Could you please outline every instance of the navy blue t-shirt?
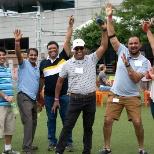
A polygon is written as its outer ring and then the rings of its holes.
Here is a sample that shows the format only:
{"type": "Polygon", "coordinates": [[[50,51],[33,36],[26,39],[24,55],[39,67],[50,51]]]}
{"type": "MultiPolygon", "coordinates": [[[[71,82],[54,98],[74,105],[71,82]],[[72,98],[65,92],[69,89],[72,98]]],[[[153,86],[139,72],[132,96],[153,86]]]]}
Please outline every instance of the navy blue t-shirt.
{"type": "MultiPolygon", "coordinates": [[[[49,59],[45,59],[41,61],[40,66],[40,73],[41,75],[44,74],[45,82],[45,89],[44,94],[48,96],[54,97],[55,95],[55,90],[57,81],[59,76],[59,72],[60,72],[63,65],[69,58],[66,53],[64,49],[63,49],[61,53],[59,54],[59,58],[58,58],[52,63],[49,59]]],[[[68,82],[67,78],[66,78],[63,83],[61,91],[60,96],[62,95],[66,95],[67,93],[68,86],[68,82]]]]}

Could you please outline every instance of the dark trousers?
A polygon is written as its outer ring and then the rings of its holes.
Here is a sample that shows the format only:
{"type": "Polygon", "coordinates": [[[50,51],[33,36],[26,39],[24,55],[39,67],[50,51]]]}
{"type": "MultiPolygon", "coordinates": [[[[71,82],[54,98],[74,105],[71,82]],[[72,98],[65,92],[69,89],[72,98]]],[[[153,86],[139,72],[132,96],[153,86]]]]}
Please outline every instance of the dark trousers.
{"type": "MultiPolygon", "coordinates": [[[[57,113],[57,109],[55,113],[53,112],[51,112],[54,102],[54,97],[49,96],[45,95],[45,101],[46,113],[48,118],[47,122],[48,132],[48,138],[50,142],[50,144],[55,144],[56,146],[58,139],[57,141],[56,134],[56,125],[57,113]]],[[[69,103],[69,97],[68,95],[64,95],[59,97],[60,108],[59,112],[62,122],[63,125],[65,120],[67,109],[67,107],[69,103]]],[[[73,140],[72,142],[72,133],[71,131],[69,138],[67,142],[67,144],[72,144],[73,140]]]]}
{"type": "Polygon", "coordinates": [[[33,140],[34,138],[36,128],[37,124],[37,105],[35,100],[33,100],[30,98],[25,94],[21,92],[17,94],[17,101],[18,105],[21,118],[22,123],[24,126],[24,135],[22,149],[25,151],[32,151],[31,149],[33,140]]]}
{"type": "Polygon", "coordinates": [[[56,148],[56,152],[60,154],[63,154],[64,151],[67,143],[68,138],[70,133],[74,127],[77,120],[82,110],[83,125],[84,129],[83,138],[84,148],[82,154],[90,154],[90,153],[92,146],[92,132],[93,134],[92,127],[94,122],[96,109],[96,100],[95,93],[94,95],[87,98],[80,98],[70,97],[70,102],[68,106],[67,112],[63,128],[60,135],[58,144],[57,144],[56,148]]]}

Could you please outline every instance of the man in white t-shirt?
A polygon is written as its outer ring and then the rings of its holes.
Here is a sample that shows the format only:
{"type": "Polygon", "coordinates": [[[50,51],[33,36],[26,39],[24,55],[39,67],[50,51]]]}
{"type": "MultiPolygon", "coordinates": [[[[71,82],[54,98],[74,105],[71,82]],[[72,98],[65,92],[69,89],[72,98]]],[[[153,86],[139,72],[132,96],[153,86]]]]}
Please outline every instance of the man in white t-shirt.
{"type": "MultiPolygon", "coordinates": [[[[150,83],[151,79],[146,79],[145,75],[141,80],[140,85],[140,90],[142,91],[149,90],[150,86],[150,83]]],[[[148,61],[148,70],[151,68],[151,64],[149,60],[148,61]]],[[[143,51],[141,51],[141,53],[144,57],[145,56],[145,52],[143,51]]]]}

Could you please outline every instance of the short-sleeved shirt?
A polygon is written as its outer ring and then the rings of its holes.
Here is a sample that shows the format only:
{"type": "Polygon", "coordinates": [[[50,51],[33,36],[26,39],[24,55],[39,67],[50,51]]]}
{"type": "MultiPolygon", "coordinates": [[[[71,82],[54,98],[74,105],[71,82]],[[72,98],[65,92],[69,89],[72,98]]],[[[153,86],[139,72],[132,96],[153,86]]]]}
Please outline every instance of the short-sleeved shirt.
{"type": "MultiPolygon", "coordinates": [[[[1,67],[0,65],[0,91],[2,91],[5,95],[10,96],[12,96],[13,98],[14,94],[14,90],[12,82],[11,70],[5,65],[3,66],[5,67],[1,67]]],[[[5,98],[0,97],[0,106],[10,106],[11,104],[4,99],[5,98]]]]}
{"type": "Polygon", "coordinates": [[[96,85],[96,65],[99,59],[96,54],[97,53],[93,53],[89,55],[85,55],[83,60],[77,60],[73,57],[65,63],[63,67],[61,72],[59,74],[60,77],[64,78],[68,78],[68,93],[85,94],[91,93],[95,91],[96,85]]]}
{"type": "MultiPolygon", "coordinates": [[[[59,72],[61,71],[62,67],[64,64],[69,58],[66,53],[64,49],[63,49],[61,53],[60,53],[55,61],[51,62],[51,60],[46,58],[45,59],[41,61],[40,66],[40,74],[43,74],[45,79],[45,92],[44,90],[45,95],[53,97],[55,96],[55,89],[57,81],[59,76],[59,72]]],[[[68,94],[67,93],[68,85],[68,81],[66,78],[64,81],[60,95],[60,96],[68,94]]]]}
{"type": "Polygon", "coordinates": [[[38,70],[37,66],[32,66],[32,64],[28,61],[30,60],[23,60],[23,63],[20,65],[18,65],[18,82],[17,89],[18,93],[21,92],[25,93],[27,95],[32,99],[35,100],[36,98],[37,93],[38,95],[39,85],[39,81],[40,77],[39,68],[38,70]]]}
{"type": "MultiPolygon", "coordinates": [[[[145,75],[141,80],[142,81],[150,81],[152,79],[146,79],[145,75]]],[[[151,64],[149,60],[148,61],[148,71],[151,67],[151,64]]]]}
{"type": "Polygon", "coordinates": [[[107,77],[105,73],[101,71],[98,76],[98,86],[102,85],[106,86],[107,85],[103,82],[104,78],[106,81],[107,77]]]}
{"type": "Polygon", "coordinates": [[[148,70],[148,61],[143,55],[139,54],[139,56],[135,58],[131,58],[129,52],[128,48],[127,48],[123,45],[121,43],[117,53],[118,55],[118,59],[117,68],[115,76],[114,83],[110,91],[111,91],[115,94],[122,96],[138,96],[139,94],[138,90],[140,85],[140,82],[136,83],[133,82],[129,76],[128,73],[127,69],[121,57],[121,54],[124,53],[126,57],[129,61],[130,64],[132,68],[135,72],[139,72],[144,75],[145,75],[147,70],[148,70]]]}

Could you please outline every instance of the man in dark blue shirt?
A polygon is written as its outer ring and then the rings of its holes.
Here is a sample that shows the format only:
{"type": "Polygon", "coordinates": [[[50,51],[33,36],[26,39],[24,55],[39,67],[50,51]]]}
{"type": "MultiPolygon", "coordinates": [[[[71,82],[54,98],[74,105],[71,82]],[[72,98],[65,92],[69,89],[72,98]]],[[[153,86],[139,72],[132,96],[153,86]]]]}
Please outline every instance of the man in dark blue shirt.
{"type": "MultiPolygon", "coordinates": [[[[44,96],[46,111],[46,113],[48,117],[47,123],[48,131],[48,136],[49,142],[48,151],[51,151],[55,149],[57,143],[57,139],[55,135],[56,131],[56,126],[57,110],[55,113],[51,112],[55,100],[54,95],[55,97],[55,89],[58,77],[59,77],[59,72],[60,72],[63,65],[69,58],[71,49],[70,48],[70,42],[73,30],[72,28],[74,23],[74,19],[72,15],[69,20],[69,25],[67,30],[66,39],[64,43],[62,52],[60,54],[59,51],[59,46],[57,42],[53,41],[51,41],[47,44],[48,54],[47,58],[41,61],[40,66],[40,73],[41,77],[40,82],[40,93],[44,85],[45,85],[44,96]]],[[[67,95],[68,83],[67,78],[64,82],[61,93],[59,99],[59,101],[61,105],[61,110],[59,110],[60,115],[63,125],[65,119],[67,107],[69,102],[69,96],[67,95]]],[[[74,149],[72,143],[72,132],[67,143],[67,150],[69,151],[73,151],[74,149]]]]}

